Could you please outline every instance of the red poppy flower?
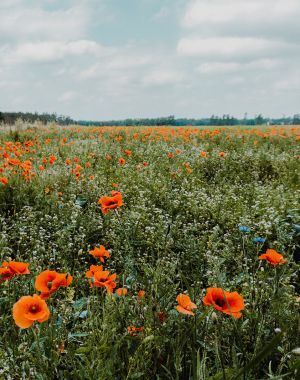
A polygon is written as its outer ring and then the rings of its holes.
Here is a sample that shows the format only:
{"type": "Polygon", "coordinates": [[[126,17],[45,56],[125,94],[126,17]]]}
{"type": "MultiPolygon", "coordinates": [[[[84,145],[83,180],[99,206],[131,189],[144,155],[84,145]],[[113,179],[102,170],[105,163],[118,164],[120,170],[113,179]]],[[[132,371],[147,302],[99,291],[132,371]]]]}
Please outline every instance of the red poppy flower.
{"type": "Polygon", "coordinates": [[[161,323],[162,321],[162,324],[165,320],[167,316],[167,315],[164,311],[160,311],[158,314],[158,317],[161,323]]]}
{"type": "Polygon", "coordinates": [[[220,288],[208,288],[205,296],[203,300],[204,305],[209,306],[213,306],[217,310],[221,312],[232,316],[237,319],[242,315],[240,311],[244,309],[244,301],[243,297],[236,292],[230,292],[224,291],[220,288]]]}
{"type": "Polygon", "coordinates": [[[7,281],[5,280],[10,280],[14,275],[14,274],[9,268],[5,267],[1,267],[0,270],[0,282],[7,281]]]}
{"type": "Polygon", "coordinates": [[[57,159],[57,157],[53,155],[52,154],[49,158],[49,163],[52,165],[57,159]]]}
{"type": "Polygon", "coordinates": [[[8,183],[9,182],[7,177],[2,177],[1,176],[0,181],[3,185],[7,185],[8,183]]]}
{"type": "Polygon", "coordinates": [[[123,204],[122,198],[122,194],[120,192],[116,191],[112,191],[112,195],[111,197],[107,196],[104,196],[99,199],[98,204],[102,205],[101,206],[101,210],[104,215],[106,215],[109,209],[115,209],[121,207],[123,204]]]}
{"type": "Polygon", "coordinates": [[[276,251],[272,249],[267,249],[266,253],[259,256],[259,259],[268,261],[270,264],[275,265],[282,264],[287,262],[288,261],[284,259],[283,256],[276,251]]]}

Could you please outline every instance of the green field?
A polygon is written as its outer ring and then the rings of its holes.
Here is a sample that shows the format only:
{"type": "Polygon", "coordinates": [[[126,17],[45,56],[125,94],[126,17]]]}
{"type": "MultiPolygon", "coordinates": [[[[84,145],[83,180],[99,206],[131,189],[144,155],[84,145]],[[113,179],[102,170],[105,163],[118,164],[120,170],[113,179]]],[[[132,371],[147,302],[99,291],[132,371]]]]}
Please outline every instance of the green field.
{"type": "Polygon", "coordinates": [[[0,343],[0,379],[172,379],[176,380],[267,379],[298,379],[300,375],[299,348],[299,327],[300,171],[300,127],[220,128],[68,127],[27,125],[0,130],[0,205],[1,209],[0,242],[1,251],[0,288],[0,325],[2,336],[0,343]],[[218,298],[209,299],[210,288],[218,288],[218,298]],[[260,256],[271,252],[278,262],[260,256]],[[21,297],[39,295],[33,299],[21,297]]]}

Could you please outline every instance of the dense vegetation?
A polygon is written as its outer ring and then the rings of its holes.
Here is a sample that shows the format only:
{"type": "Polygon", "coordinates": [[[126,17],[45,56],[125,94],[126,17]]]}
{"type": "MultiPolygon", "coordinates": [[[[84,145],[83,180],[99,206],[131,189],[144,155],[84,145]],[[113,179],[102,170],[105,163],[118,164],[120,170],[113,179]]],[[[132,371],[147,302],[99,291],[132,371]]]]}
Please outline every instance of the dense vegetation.
{"type": "Polygon", "coordinates": [[[299,250],[300,246],[299,163],[299,127],[265,128],[124,128],[33,126],[3,131],[0,136],[0,206],[1,212],[0,239],[2,267],[0,271],[0,326],[2,333],[0,344],[0,379],[211,379],[296,379],[300,376],[299,353],[299,250]],[[211,302],[208,289],[220,289],[218,299],[211,302]],[[30,299],[21,297],[41,294],[29,310],[30,299]],[[271,252],[275,261],[264,255],[271,252]],[[53,279],[46,270],[55,271],[53,279]],[[39,316],[33,317],[38,308],[39,316]]]}

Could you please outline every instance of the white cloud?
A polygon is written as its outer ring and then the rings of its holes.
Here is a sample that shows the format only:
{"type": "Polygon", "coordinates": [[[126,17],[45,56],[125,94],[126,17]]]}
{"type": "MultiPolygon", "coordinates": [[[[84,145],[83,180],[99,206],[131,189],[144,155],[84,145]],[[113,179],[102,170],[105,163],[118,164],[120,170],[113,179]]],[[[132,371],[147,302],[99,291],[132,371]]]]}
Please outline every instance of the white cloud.
{"type": "Polygon", "coordinates": [[[236,71],[240,69],[241,68],[241,64],[237,62],[209,62],[207,63],[203,63],[199,65],[196,69],[196,71],[197,71],[204,74],[208,74],[213,73],[211,74],[220,73],[228,73],[236,71]]]}
{"type": "Polygon", "coordinates": [[[274,41],[261,38],[247,37],[212,37],[208,38],[198,37],[184,37],[179,40],[177,47],[178,54],[185,56],[219,57],[227,59],[234,57],[263,56],[274,53],[279,49],[281,50],[292,49],[292,45],[284,43],[280,41],[274,41]]]}
{"type": "Polygon", "coordinates": [[[40,40],[44,39],[51,40],[66,40],[83,38],[88,26],[90,15],[88,8],[84,6],[75,6],[64,10],[46,11],[39,7],[25,7],[23,3],[19,6],[15,7],[0,7],[0,42],[2,38],[6,41],[11,39],[20,41],[33,40],[40,40]]]}
{"type": "Polygon", "coordinates": [[[142,83],[147,86],[157,86],[170,85],[178,83],[182,81],[183,77],[182,73],[177,71],[170,68],[168,69],[156,69],[149,73],[145,75],[142,79],[142,83]]]}
{"type": "Polygon", "coordinates": [[[58,100],[62,102],[67,102],[71,101],[77,97],[78,95],[78,93],[73,91],[67,91],[65,92],[58,97],[58,100]]]}
{"type": "Polygon", "coordinates": [[[199,65],[195,70],[203,74],[217,74],[232,73],[238,71],[253,70],[262,70],[267,69],[267,70],[275,68],[282,64],[281,60],[273,59],[261,59],[248,62],[206,62],[199,65]]]}
{"type": "Polygon", "coordinates": [[[0,88],[11,89],[9,90],[14,89],[16,89],[21,86],[21,82],[17,81],[5,80],[1,80],[0,78],[0,88]]]}
{"type": "Polygon", "coordinates": [[[269,24],[272,23],[276,23],[292,17],[295,21],[300,12],[300,2],[297,0],[235,0],[194,0],[189,3],[183,18],[182,21],[182,25],[187,28],[191,28],[204,25],[215,24],[219,25],[236,21],[243,23],[257,24],[261,22],[269,24]]]}
{"type": "Polygon", "coordinates": [[[295,92],[300,93],[300,80],[299,73],[300,75],[299,68],[296,76],[293,75],[293,76],[290,75],[284,78],[278,79],[280,80],[275,81],[274,86],[273,86],[276,91],[281,92],[295,92]]]}
{"type": "Polygon", "coordinates": [[[153,58],[151,58],[149,54],[137,54],[136,49],[109,48],[107,52],[106,56],[101,59],[101,62],[97,62],[90,66],[81,70],[78,76],[81,80],[97,78],[110,75],[113,76],[120,72],[136,70],[143,67],[153,64],[153,58]]]}
{"type": "Polygon", "coordinates": [[[21,4],[22,0],[2,0],[0,4],[0,9],[3,8],[10,7],[12,6],[21,4]]]}
{"type": "Polygon", "coordinates": [[[68,56],[79,56],[83,54],[100,54],[103,48],[94,41],[82,40],[68,42],[54,41],[36,42],[34,43],[30,42],[19,45],[14,49],[10,49],[7,46],[7,54],[5,58],[5,63],[15,63],[38,62],[52,62],[61,60],[68,56]]]}

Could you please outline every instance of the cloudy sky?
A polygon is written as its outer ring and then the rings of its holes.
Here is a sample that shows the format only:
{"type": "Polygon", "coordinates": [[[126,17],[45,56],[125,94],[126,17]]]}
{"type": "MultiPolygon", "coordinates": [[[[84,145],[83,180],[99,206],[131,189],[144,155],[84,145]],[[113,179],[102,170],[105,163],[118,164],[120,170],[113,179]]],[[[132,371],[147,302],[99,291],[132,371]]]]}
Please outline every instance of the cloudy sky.
{"type": "Polygon", "coordinates": [[[149,117],[173,115],[177,117],[203,117],[228,113],[242,117],[246,111],[250,117],[260,113],[272,117],[300,113],[300,0],[0,0],[0,109],[6,111],[22,111],[55,112],[78,119],[119,119],[129,117],[149,117]]]}

